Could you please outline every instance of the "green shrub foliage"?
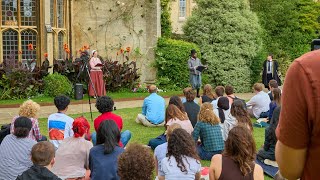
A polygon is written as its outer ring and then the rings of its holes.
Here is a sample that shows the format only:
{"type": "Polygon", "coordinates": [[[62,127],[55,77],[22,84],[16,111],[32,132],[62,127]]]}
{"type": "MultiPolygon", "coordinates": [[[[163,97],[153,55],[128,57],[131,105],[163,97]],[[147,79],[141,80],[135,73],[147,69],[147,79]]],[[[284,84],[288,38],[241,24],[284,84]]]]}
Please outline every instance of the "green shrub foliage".
{"type": "Polygon", "coordinates": [[[54,97],[58,95],[62,94],[70,96],[72,95],[72,90],[73,90],[71,82],[70,82],[66,76],[56,73],[52,73],[54,74],[50,74],[44,78],[44,84],[45,82],[44,90],[44,94],[51,97],[54,97]]]}
{"type": "Polygon", "coordinates": [[[183,28],[187,39],[199,45],[204,59],[208,63],[209,78],[210,83],[214,85],[225,85],[230,84],[234,86],[237,92],[247,92],[251,90],[252,74],[251,67],[253,59],[257,57],[258,53],[262,45],[260,37],[261,31],[257,16],[250,10],[249,5],[242,0],[226,0],[222,1],[210,0],[196,0],[198,7],[193,11],[192,15],[187,21],[183,28]]]}
{"type": "Polygon", "coordinates": [[[172,32],[172,27],[170,19],[170,0],[161,0],[161,31],[162,37],[170,37],[172,32]]]}
{"type": "MultiPolygon", "coordinates": [[[[156,51],[156,59],[155,66],[157,69],[157,84],[161,89],[180,90],[182,88],[190,86],[189,83],[189,74],[187,62],[190,56],[191,49],[195,49],[200,52],[198,46],[194,44],[179,40],[168,39],[164,38],[159,38],[156,51]]],[[[200,56],[200,53],[197,55],[200,56]]]]}

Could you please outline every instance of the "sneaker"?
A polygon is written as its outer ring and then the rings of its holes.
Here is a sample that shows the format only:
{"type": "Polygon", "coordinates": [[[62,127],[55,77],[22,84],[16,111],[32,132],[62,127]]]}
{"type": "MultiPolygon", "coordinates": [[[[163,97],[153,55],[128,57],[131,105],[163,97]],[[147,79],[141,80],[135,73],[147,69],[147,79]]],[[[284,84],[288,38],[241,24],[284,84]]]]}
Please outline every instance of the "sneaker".
{"type": "Polygon", "coordinates": [[[278,165],[276,161],[273,161],[269,159],[265,159],[264,162],[264,164],[275,167],[278,167],[278,165]]]}

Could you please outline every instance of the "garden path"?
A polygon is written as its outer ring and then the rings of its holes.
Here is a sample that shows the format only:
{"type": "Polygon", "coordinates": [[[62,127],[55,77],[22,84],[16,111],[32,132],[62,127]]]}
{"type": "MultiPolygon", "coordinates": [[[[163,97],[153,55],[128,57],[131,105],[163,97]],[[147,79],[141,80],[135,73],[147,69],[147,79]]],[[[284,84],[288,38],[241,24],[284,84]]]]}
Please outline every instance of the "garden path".
{"type": "MultiPolygon", "coordinates": [[[[11,122],[13,116],[17,116],[19,108],[0,108],[0,125],[11,122]]],[[[115,105],[116,109],[141,107],[143,103],[143,99],[138,100],[134,99],[135,100],[121,101],[115,101],[115,105]]],[[[90,112],[90,108],[89,103],[81,104],[73,104],[71,103],[67,112],[67,114],[79,114],[83,113],[90,112]]],[[[57,111],[55,107],[56,106],[42,106],[39,114],[39,118],[43,118],[47,117],[52,113],[57,111]]],[[[240,94],[235,94],[240,98],[246,100],[248,100],[255,94],[251,93],[238,93],[240,94]]],[[[93,112],[97,112],[97,110],[95,106],[95,102],[90,105],[92,106],[92,110],[93,112]]],[[[169,98],[165,98],[166,102],[167,104],[169,100],[169,98]]]]}

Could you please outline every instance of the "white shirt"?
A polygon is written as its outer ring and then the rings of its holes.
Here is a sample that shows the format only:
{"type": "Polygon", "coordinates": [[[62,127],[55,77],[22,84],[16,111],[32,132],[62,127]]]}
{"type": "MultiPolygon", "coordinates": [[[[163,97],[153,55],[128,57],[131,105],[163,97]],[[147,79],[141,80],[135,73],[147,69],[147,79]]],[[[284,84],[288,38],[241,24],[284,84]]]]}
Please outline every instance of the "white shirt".
{"type": "Polygon", "coordinates": [[[246,103],[248,107],[252,107],[253,113],[253,115],[257,118],[259,118],[261,113],[269,111],[269,105],[271,101],[268,94],[263,91],[258,92],[255,96],[251,98],[249,102],[246,103]]]}
{"type": "Polygon", "coordinates": [[[59,146],[64,139],[69,137],[73,136],[74,132],[73,134],[72,126],[74,119],[62,113],[53,113],[55,114],[51,114],[48,118],[48,122],[49,136],[50,142],[54,145],[57,150],[59,146]]]}
{"type": "Polygon", "coordinates": [[[217,103],[218,105],[218,101],[220,97],[218,97],[210,103],[213,105],[213,109],[217,109],[218,107],[217,103]]]}

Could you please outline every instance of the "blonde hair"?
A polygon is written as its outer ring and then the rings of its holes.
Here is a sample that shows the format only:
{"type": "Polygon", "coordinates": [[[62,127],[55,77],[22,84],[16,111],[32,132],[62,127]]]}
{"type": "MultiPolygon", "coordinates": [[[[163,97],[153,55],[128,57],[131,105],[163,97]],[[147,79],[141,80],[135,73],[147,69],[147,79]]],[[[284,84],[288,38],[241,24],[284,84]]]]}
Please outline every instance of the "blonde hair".
{"type": "Polygon", "coordinates": [[[213,111],[213,105],[207,102],[201,105],[200,111],[198,117],[199,121],[209,123],[213,125],[219,124],[220,123],[220,119],[215,115],[213,111]]]}
{"type": "Polygon", "coordinates": [[[253,87],[253,89],[259,92],[263,90],[264,85],[261,83],[255,83],[253,87]]]}
{"type": "Polygon", "coordinates": [[[206,84],[203,89],[203,95],[205,95],[212,99],[216,97],[217,96],[213,93],[212,86],[210,84],[206,84]]]}
{"type": "Polygon", "coordinates": [[[174,123],[169,126],[167,128],[166,136],[167,140],[168,140],[170,136],[175,129],[177,129],[181,128],[181,125],[176,123],[174,123]]]}
{"type": "Polygon", "coordinates": [[[19,112],[19,116],[24,116],[30,118],[37,118],[38,113],[40,110],[40,105],[37,103],[31,100],[28,100],[24,102],[23,103],[20,107],[19,112]]]}

